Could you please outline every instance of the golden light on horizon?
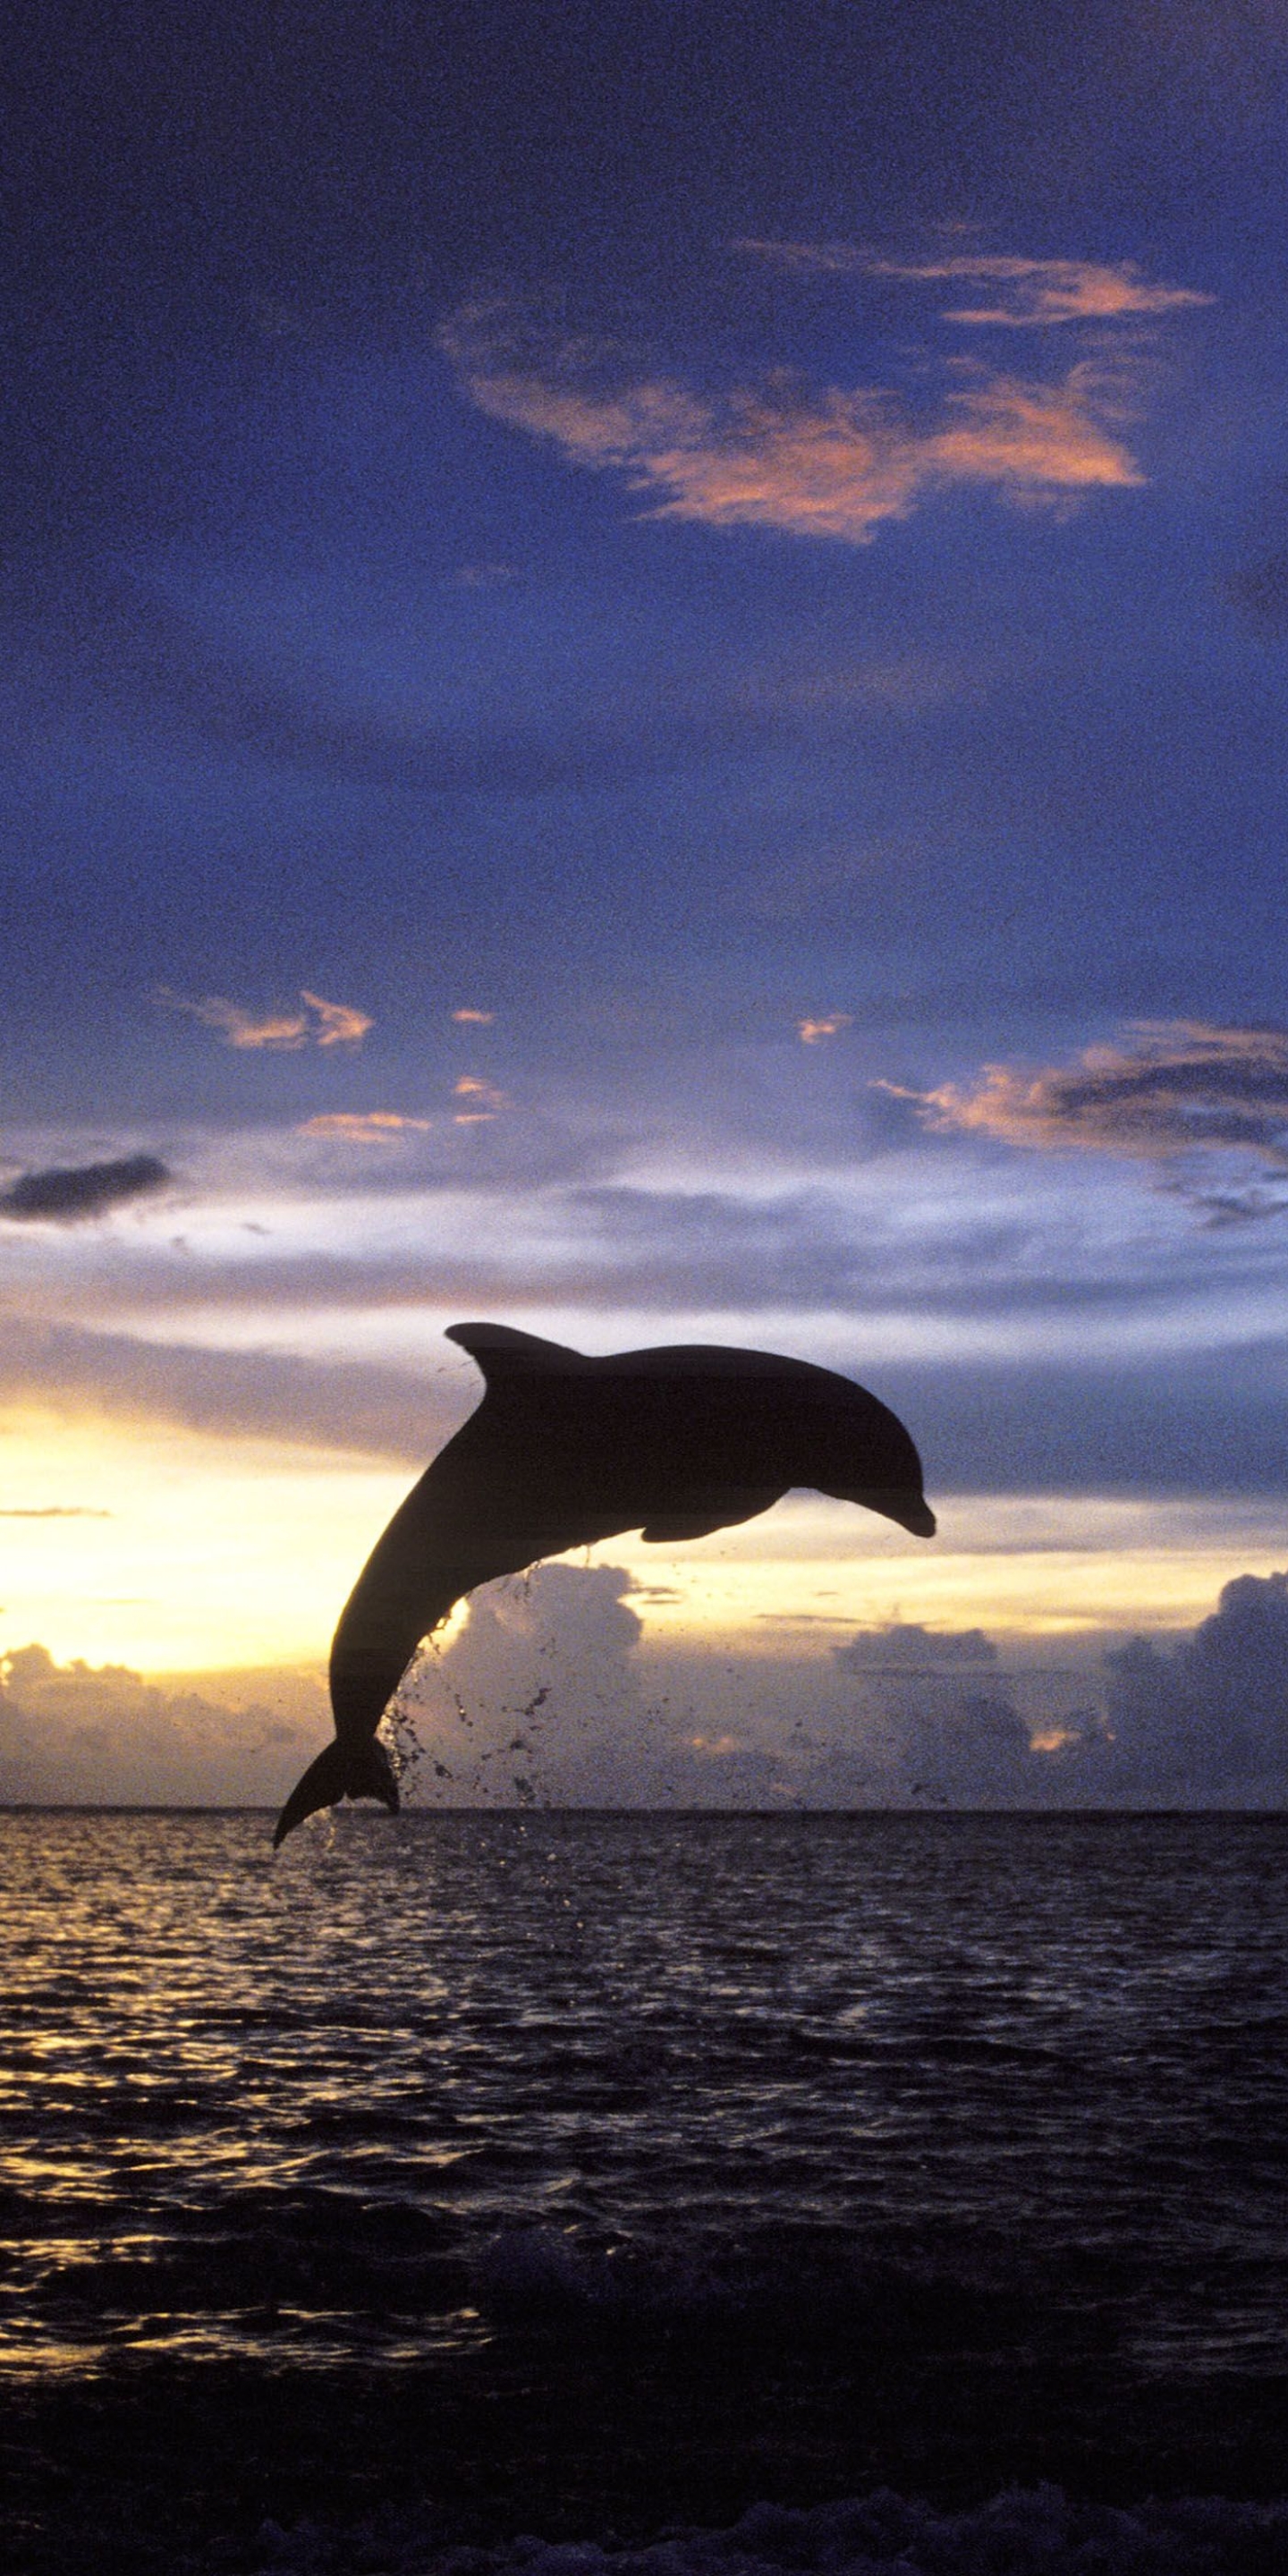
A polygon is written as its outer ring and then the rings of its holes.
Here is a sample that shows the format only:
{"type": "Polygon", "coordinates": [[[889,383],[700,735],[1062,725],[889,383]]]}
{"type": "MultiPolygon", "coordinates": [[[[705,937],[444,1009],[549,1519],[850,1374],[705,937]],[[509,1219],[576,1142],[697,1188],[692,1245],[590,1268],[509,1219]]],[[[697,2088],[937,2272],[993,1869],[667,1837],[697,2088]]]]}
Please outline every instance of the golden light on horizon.
{"type": "Polygon", "coordinates": [[[117,1662],[148,1672],[308,1662],[324,1658],[338,1613],[370,1548],[412,1480],[407,1471],[339,1452],[306,1452],[288,1442],[223,1438],[177,1427],[28,1411],[0,1417],[0,1653],[38,1641],[60,1661],[117,1662]]]}
{"type": "MultiPolygon", "coordinates": [[[[122,1663],[146,1673],[320,1664],[344,1600],[375,1541],[414,1480],[414,1471],[343,1451],[30,1409],[0,1416],[0,1654],[39,1641],[61,1662],[122,1663]]],[[[646,1646],[716,1645],[727,1652],[798,1654],[855,1628],[904,1619],[935,1628],[981,1627],[1002,1639],[1086,1638],[1104,1630],[1188,1628],[1212,1611],[1222,1585],[1236,1574],[1277,1571],[1288,1552],[1270,1504],[1143,1503],[1114,1498],[940,1497],[940,1537],[925,1544],[846,1506],[796,1495],[759,1520],[680,1548],[654,1549],[633,1533],[573,1554],[569,1562],[627,1567],[646,1646]]]]}

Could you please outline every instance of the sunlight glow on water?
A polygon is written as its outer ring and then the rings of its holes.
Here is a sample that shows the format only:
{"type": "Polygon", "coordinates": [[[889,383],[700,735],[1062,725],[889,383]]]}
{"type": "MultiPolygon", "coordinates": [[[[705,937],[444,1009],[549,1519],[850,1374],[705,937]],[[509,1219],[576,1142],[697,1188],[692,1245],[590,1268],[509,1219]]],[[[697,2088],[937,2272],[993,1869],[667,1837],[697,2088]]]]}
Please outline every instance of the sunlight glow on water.
{"type": "Polygon", "coordinates": [[[341,1812],[272,1863],[261,1817],[7,1814],[0,1821],[7,1992],[0,2083],[6,2182],[4,2353],[10,2370],[78,2369],[127,2346],[332,2363],[471,2347],[517,2310],[724,2297],[734,2277],[841,2276],[874,2259],[955,2266],[986,2292],[1020,2271],[1069,2326],[1108,2323],[1146,2365],[1187,2370],[1288,2361],[1288,1826],[1276,1819],[440,1815],[399,1821],[341,1812]]]}

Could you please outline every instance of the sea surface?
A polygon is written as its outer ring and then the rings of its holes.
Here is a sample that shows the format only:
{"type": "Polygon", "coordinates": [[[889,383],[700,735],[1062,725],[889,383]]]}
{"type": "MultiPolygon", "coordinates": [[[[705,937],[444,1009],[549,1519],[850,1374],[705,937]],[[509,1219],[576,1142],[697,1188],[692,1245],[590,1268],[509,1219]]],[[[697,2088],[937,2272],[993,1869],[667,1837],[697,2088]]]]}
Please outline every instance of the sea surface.
{"type": "Polygon", "coordinates": [[[1288,1819],[1263,1816],[384,1814],[343,1810],[273,1856],[263,1814],[0,1813],[0,2350],[8,2565],[14,2570],[426,2571],[426,2576],[753,2576],[802,2568],[1022,2576],[1288,2568],[1288,1819]]]}

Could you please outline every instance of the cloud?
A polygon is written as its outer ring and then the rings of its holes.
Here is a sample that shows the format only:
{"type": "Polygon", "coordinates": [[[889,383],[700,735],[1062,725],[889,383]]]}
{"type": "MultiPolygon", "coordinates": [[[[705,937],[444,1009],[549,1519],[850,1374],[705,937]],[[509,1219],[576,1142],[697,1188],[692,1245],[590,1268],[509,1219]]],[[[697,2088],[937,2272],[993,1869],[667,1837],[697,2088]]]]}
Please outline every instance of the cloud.
{"type": "Polygon", "coordinates": [[[1026,1070],[990,1064],[970,1087],[948,1084],[920,1093],[890,1083],[877,1086],[914,1101],[928,1124],[936,1130],[975,1133],[1018,1146],[1047,1150],[1104,1152],[1182,1168],[1174,1184],[1218,1223],[1277,1212],[1286,1200],[1260,1186],[1223,1188],[1201,1178],[1223,1157],[1255,1157],[1262,1166],[1257,1183],[1276,1183],[1288,1170],[1288,1031],[1274,1027],[1254,1028],[1179,1021],[1135,1024],[1127,1044],[1098,1044],[1085,1049],[1072,1066],[1026,1070]]]}
{"type": "Polygon", "coordinates": [[[1221,587],[1229,603],[1242,612],[1255,632],[1267,640],[1276,640],[1288,633],[1288,548],[1276,548],[1254,562],[1241,567],[1225,577],[1221,587]]]}
{"type": "Polygon", "coordinates": [[[314,1033],[319,1047],[326,1048],[336,1045],[357,1045],[374,1025],[370,1016],[351,1006],[328,1002],[305,988],[300,997],[309,1009],[316,1014],[319,1025],[314,1033]]]}
{"type": "Polygon", "coordinates": [[[801,1019],[797,1024],[797,1034],[804,1044],[814,1044],[833,1036],[852,1024],[852,1015],[844,1012],[835,1012],[818,1017],[801,1019]]]}
{"type": "Polygon", "coordinates": [[[308,1039],[308,1021],[305,1015],[280,1013],[257,1016],[219,996],[205,996],[198,1000],[187,999],[164,988],[155,997],[162,1005],[188,1014],[217,1031],[234,1050],[292,1051],[306,1046],[308,1039]]]}
{"type": "MultiPolygon", "coordinates": [[[[933,1638],[937,1663],[911,1670],[922,1632],[898,1627],[886,1632],[909,1658],[906,1682],[898,1662],[878,1663],[880,1632],[864,1632],[861,1654],[842,1647],[833,1660],[871,1690],[868,1703],[889,1769],[945,1804],[976,1798],[1067,1807],[1153,1804],[1280,1806],[1288,1789],[1288,1572],[1240,1575],[1223,1587],[1216,1610],[1190,1634],[1167,1646],[1137,1637],[1108,1652],[1087,1676],[1080,1704],[1058,1720],[1025,1718],[1015,1704],[1016,1677],[997,1673],[998,1688],[982,1698],[951,1684],[951,1638],[933,1638]]],[[[963,1663],[974,1661],[974,1639],[988,1651],[978,1632],[959,1632],[963,1663]]]]}
{"type": "Polygon", "coordinates": [[[0,1519],[47,1520],[92,1517],[102,1519],[113,1517],[111,1511],[98,1507],[76,1506],[46,1506],[42,1507],[0,1507],[0,1519]]]}
{"type": "Polygon", "coordinates": [[[1107,1686],[1104,1729],[1084,1749],[1081,1767],[1090,1780],[1138,1793],[1177,1795],[1198,1803],[1210,1796],[1241,1798],[1269,1792],[1278,1802],[1288,1787],[1288,1572],[1238,1576],[1221,1590],[1217,1611],[1171,1651],[1138,1639],[1105,1657],[1107,1686]]]}
{"type": "Polygon", "coordinates": [[[990,305],[946,308],[943,318],[961,325],[1022,327],[1113,322],[1211,304],[1216,298],[1196,289],[1149,283],[1132,260],[1109,263],[1064,259],[1038,259],[1009,255],[964,254],[923,261],[890,259],[857,245],[792,243],[745,239],[732,247],[792,274],[860,275],[913,283],[969,283],[996,290],[990,305]]]}
{"type": "Polygon", "coordinates": [[[271,1438],[298,1446],[397,1461],[420,1470],[476,1403],[480,1387],[472,1369],[452,1362],[426,1376],[357,1361],[321,1361],[270,1352],[148,1342],[126,1334],[109,1334],[23,1321],[0,1317],[0,1402],[73,1413],[100,1412],[119,1420],[166,1423],[229,1437],[271,1438]]]}
{"type": "MultiPolygon", "coordinates": [[[[1140,1807],[1155,1804],[1279,1807],[1288,1791],[1288,1573],[1235,1577],[1197,1629],[1167,1647],[1135,1638],[1080,1676],[1006,1673],[980,1631],[926,1631],[907,1623],[864,1632],[835,1654],[775,1662],[647,1651],[626,1569],[554,1564],[478,1592],[458,1633],[414,1667],[397,1725],[411,1802],[431,1805],[828,1806],[1140,1807]],[[1052,1685],[1066,1710],[1052,1716],[1052,1685]]],[[[0,1802],[278,1804],[330,1725],[321,1681],[247,1679],[240,1704],[228,1678],[184,1690],[148,1682],[124,1666],[57,1665],[43,1646],[31,1643],[0,1657],[0,1802]]]]}
{"type": "Polygon", "coordinates": [[[433,1120],[385,1111],[321,1113],[298,1126],[295,1132],[304,1137],[330,1138],[356,1142],[387,1142],[408,1131],[430,1132],[434,1124],[433,1120]]]}
{"type": "Polygon", "coordinates": [[[118,1205],[160,1189],[174,1177],[167,1166],[154,1155],[141,1153],[111,1161],[64,1168],[54,1167],[27,1172],[0,1194],[0,1216],[22,1221],[73,1222],[93,1218],[118,1205]]]}
{"type": "Polygon", "coordinates": [[[995,1665],[998,1651],[982,1630],[933,1632],[916,1623],[897,1622],[857,1632],[847,1645],[834,1650],[834,1658],[840,1669],[872,1675],[902,1675],[936,1673],[963,1665],[995,1665]]]}
{"type": "Polygon", "coordinates": [[[453,1010],[450,1015],[454,1023],[486,1026],[493,1025],[496,1013],[486,1010],[465,1006],[453,1010]]]}
{"type": "Polygon", "coordinates": [[[869,1785],[886,1803],[1003,1804],[1039,1797],[1044,1780],[1029,1724],[1016,1706],[1008,1678],[996,1671],[997,1649],[980,1629],[932,1632],[917,1623],[896,1622],[859,1632],[846,1644],[831,1651],[834,1670],[859,1686],[863,1743],[870,1764],[869,1785]]]}
{"type": "Polygon", "coordinates": [[[326,1722],[324,1693],[316,1690],[316,1716],[298,1708],[288,1715],[257,1702],[231,1709],[193,1691],[169,1692],[121,1666],[57,1665],[42,1644],[29,1644],[0,1658],[0,1802],[27,1803],[224,1805],[280,1802],[316,1746],[326,1722]]]}
{"type": "Polygon", "coordinates": [[[240,1051],[296,1051],[312,1043],[323,1049],[336,1045],[358,1045],[373,1024],[370,1017],[352,1006],[330,1003],[305,988],[299,997],[306,1007],[304,1013],[280,1012],[257,1016],[225,998],[209,995],[193,1001],[162,987],[154,998],[164,1006],[188,1014],[219,1033],[230,1047],[240,1051]]]}
{"type": "Polygon", "coordinates": [[[1119,436],[1121,388],[1102,370],[1083,361],[1054,383],[981,373],[968,382],[954,377],[931,421],[916,420],[885,391],[871,386],[813,387],[782,372],[717,395],[696,392],[673,378],[640,370],[627,354],[552,329],[500,300],[464,306],[441,327],[440,342],[467,393],[487,415],[554,442],[573,463],[625,473],[630,488],[650,496],[653,515],[719,527],[756,526],[859,545],[939,491],[977,484],[1021,503],[1063,503],[1091,489],[1133,487],[1145,479],[1119,436]]]}
{"type": "Polygon", "coordinates": [[[634,1661],[643,1626],[628,1602],[633,1580],[621,1566],[577,1567],[555,1562],[482,1589],[471,1598],[465,1623],[447,1645],[425,1648],[402,1693],[399,1735],[413,1758],[412,1790],[428,1804],[525,1804],[658,1803],[664,1792],[656,1757],[667,1749],[665,1728],[654,1743],[634,1661]]]}
{"type": "Polygon", "coordinates": [[[455,1097],[471,1102],[469,1108],[455,1113],[455,1124],[469,1124],[492,1119],[508,1105],[507,1095],[484,1078],[466,1075],[458,1078],[453,1087],[455,1097]]]}

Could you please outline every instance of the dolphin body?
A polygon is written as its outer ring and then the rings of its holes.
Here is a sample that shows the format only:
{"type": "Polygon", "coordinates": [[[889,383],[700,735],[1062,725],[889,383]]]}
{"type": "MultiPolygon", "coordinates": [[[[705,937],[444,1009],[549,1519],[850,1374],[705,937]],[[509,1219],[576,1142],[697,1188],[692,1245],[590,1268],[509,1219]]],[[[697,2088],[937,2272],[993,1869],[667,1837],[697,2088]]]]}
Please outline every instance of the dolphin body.
{"type": "Polygon", "coordinates": [[[723,1346],[670,1345],[593,1358],[500,1324],[477,1322],[451,1326],[446,1336],[474,1357],[486,1380],[485,1398],[409,1494],[379,1540],[341,1614],[331,1650],[329,1683],[337,1737],[304,1773],[282,1811],[274,1835],[275,1848],[307,1815],[344,1799],[370,1796],[397,1810],[396,1776],[376,1733],[381,1717],[419,1645],[458,1601],[484,1583],[577,1547],[639,1528],[646,1542],[676,1542],[749,1521],[799,1485],[866,1507],[921,1537],[935,1534],[916,1448],[900,1420],[861,1386],[833,1372],[795,1359],[723,1346]]]}

